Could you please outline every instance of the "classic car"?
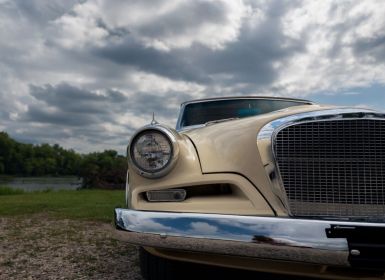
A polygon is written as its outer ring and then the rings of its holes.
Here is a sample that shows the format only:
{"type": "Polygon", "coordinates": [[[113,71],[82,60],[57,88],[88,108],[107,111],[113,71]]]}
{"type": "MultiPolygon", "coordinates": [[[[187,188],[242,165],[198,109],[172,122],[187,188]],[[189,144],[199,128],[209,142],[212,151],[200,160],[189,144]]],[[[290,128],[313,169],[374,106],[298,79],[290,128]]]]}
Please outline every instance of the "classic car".
{"type": "Polygon", "coordinates": [[[385,114],[367,109],[319,105],[307,100],[253,96],[203,99],[186,102],[181,105],[180,115],[175,129],[159,124],[154,120],[134,133],[129,143],[127,151],[129,166],[126,190],[126,208],[115,208],[115,222],[117,228],[127,241],[140,246],[140,259],[143,276],[148,279],[166,279],[170,272],[169,261],[173,260],[293,275],[313,276],[331,279],[384,279],[385,257],[385,114]]]}

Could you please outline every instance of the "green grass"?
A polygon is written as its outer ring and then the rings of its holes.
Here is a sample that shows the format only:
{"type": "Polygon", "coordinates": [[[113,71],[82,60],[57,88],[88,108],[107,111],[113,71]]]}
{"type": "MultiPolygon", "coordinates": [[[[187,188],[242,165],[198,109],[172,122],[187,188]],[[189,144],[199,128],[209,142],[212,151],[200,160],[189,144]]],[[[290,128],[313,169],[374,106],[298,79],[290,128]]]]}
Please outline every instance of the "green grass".
{"type": "Polygon", "coordinates": [[[93,220],[98,221],[109,222],[113,220],[113,209],[118,206],[124,206],[124,191],[96,190],[81,190],[77,191],[69,190],[61,191],[22,193],[15,195],[13,193],[0,195],[0,216],[13,216],[35,214],[45,214],[52,215],[59,218],[78,219],[93,220]]]}
{"type": "Polygon", "coordinates": [[[23,194],[24,192],[24,190],[20,189],[15,189],[8,187],[4,186],[0,186],[0,196],[5,195],[14,195],[23,194]]]}

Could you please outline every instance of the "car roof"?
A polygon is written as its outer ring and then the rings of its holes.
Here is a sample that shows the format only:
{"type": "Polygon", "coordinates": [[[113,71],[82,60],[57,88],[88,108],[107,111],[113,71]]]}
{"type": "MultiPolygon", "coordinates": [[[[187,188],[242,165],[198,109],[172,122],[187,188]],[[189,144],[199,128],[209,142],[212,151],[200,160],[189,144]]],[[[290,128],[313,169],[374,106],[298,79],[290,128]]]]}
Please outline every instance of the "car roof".
{"type": "Polygon", "coordinates": [[[230,96],[228,97],[217,97],[211,98],[197,99],[183,102],[181,105],[182,106],[193,103],[207,102],[212,101],[228,100],[235,99],[261,99],[276,100],[291,101],[298,102],[302,102],[308,104],[313,104],[315,103],[309,100],[293,98],[283,97],[262,96],[230,96]]]}

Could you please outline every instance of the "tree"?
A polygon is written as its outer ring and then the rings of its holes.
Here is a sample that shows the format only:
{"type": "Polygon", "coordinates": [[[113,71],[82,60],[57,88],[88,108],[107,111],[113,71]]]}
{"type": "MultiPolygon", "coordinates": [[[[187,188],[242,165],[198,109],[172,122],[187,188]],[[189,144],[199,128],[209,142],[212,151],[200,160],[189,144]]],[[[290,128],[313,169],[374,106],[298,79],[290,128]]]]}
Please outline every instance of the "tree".
{"type": "Polygon", "coordinates": [[[125,176],[127,169],[127,163],[124,157],[118,155],[117,151],[107,150],[101,153],[94,153],[84,156],[83,163],[81,169],[81,176],[83,179],[83,187],[88,188],[100,188],[119,189],[123,189],[125,185],[125,176]]]}
{"type": "Polygon", "coordinates": [[[124,188],[127,166],[126,159],[113,150],[107,150],[103,152],[96,153],[92,153],[84,155],[77,153],[73,150],[67,150],[61,147],[57,144],[51,145],[47,144],[35,145],[20,143],[14,140],[5,132],[0,132],[0,174],[24,176],[49,176],[74,175],[83,177],[83,187],[92,188],[124,188]]]}

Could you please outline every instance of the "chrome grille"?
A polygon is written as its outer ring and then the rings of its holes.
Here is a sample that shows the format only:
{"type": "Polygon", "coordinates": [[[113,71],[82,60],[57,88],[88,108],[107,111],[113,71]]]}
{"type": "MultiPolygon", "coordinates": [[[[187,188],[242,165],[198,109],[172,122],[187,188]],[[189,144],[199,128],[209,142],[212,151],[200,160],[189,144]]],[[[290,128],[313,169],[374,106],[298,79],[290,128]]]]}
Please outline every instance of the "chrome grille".
{"type": "Polygon", "coordinates": [[[274,150],[282,181],[288,200],[291,212],[295,216],[353,217],[385,218],[385,121],[380,119],[337,119],[331,120],[313,121],[295,124],[282,129],[276,134],[274,142],[274,150]]]}

